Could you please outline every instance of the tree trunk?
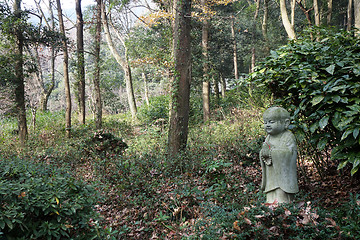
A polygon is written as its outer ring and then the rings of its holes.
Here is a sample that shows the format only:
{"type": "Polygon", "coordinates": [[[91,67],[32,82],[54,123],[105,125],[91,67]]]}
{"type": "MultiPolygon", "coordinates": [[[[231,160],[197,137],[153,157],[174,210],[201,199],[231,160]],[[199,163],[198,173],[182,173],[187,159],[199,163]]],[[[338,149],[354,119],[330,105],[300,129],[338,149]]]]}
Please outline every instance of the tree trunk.
{"type": "MultiPolygon", "coordinates": [[[[360,29],[360,0],[354,0],[354,16],[355,28],[360,29]]],[[[359,35],[359,32],[358,33],[359,35]]]]}
{"type": "Polygon", "coordinates": [[[235,21],[235,17],[231,17],[231,33],[233,44],[233,55],[234,73],[235,79],[237,79],[239,78],[238,71],[238,65],[237,48],[237,43],[236,39],[234,21],[235,21]]]}
{"type": "Polygon", "coordinates": [[[101,61],[100,55],[101,33],[101,18],[102,0],[97,0],[96,11],[96,21],[95,42],[95,70],[93,82],[94,86],[95,104],[95,121],[96,129],[101,129],[102,127],[102,102],[101,98],[100,79],[100,59],[101,61]]]}
{"type": "Polygon", "coordinates": [[[348,2],[347,17],[347,31],[350,31],[352,27],[353,17],[353,0],[349,0],[348,2]]]}
{"type": "Polygon", "coordinates": [[[220,95],[219,82],[217,77],[214,77],[213,80],[214,88],[214,92],[216,99],[218,105],[220,99],[220,95]]]}
{"type": "Polygon", "coordinates": [[[102,15],[102,19],[104,30],[105,35],[108,46],[113,56],[122,68],[125,74],[126,88],[128,101],[131,114],[133,118],[136,118],[137,109],[136,104],[135,97],[133,89],[132,78],[131,70],[127,57],[127,48],[124,41],[122,40],[123,45],[125,49],[125,58],[123,58],[117,50],[113,42],[112,38],[110,34],[109,25],[107,18],[105,9],[105,5],[103,4],[101,9],[102,15]]]}
{"type": "Polygon", "coordinates": [[[328,7],[326,19],[327,25],[330,25],[331,24],[332,12],[332,0],[329,0],[327,1],[328,7]]]}
{"type": "Polygon", "coordinates": [[[146,75],[145,70],[143,70],[142,75],[144,83],[144,96],[146,104],[148,105],[150,104],[149,101],[149,91],[147,81],[148,83],[147,74],[146,75]]]}
{"type": "Polygon", "coordinates": [[[172,94],[171,99],[170,120],[168,138],[168,149],[171,156],[175,155],[186,148],[188,133],[189,107],[191,72],[191,37],[190,33],[191,27],[191,0],[175,0],[174,3],[174,20],[173,43],[174,67],[175,71],[171,83],[171,90],[172,94]]]}
{"type": "Polygon", "coordinates": [[[254,72],[256,60],[255,50],[256,34],[256,23],[259,11],[260,5],[260,0],[256,0],[256,7],[254,15],[252,30],[252,44],[253,46],[251,50],[251,61],[250,72],[254,72]]]}
{"type": "Polygon", "coordinates": [[[81,124],[85,124],[85,89],[85,71],[84,48],[84,42],[83,31],[84,25],[82,12],[81,5],[81,0],[76,0],[76,12],[77,20],[76,24],[77,34],[77,71],[78,91],[78,95],[79,117],[79,121],[81,124]]]}
{"type": "MultiPolygon", "coordinates": [[[[65,86],[66,104],[66,111],[65,115],[66,125],[66,133],[67,137],[70,137],[71,131],[71,110],[72,112],[71,105],[71,100],[70,85],[69,81],[68,62],[68,50],[67,43],[66,39],[64,39],[62,45],[63,43],[63,70],[65,86]]],[[[63,18],[60,0],[56,0],[58,12],[59,23],[60,31],[64,36],[65,37],[66,35],[63,18]]]]}
{"type": "Polygon", "coordinates": [[[320,15],[318,3],[318,0],[313,0],[314,16],[315,27],[316,26],[320,26],[320,15]]]}
{"type": "MultiPolygon", "coordinates": [[[[25,99],[24,81],[23,66],[24,63],[23,58],[23,46],[24,42],[23,33],[20,28],[15,29],[16,46],[15,53],[16,51],[17,59],[15,65],[15,75],[16,79],[15,88],[15,98],[16,106],[18,121],[19,139],[21,147],[25,146],[26,138],[27,140],[28,131],[26,118],[25,99]]],[[[21,0],[15,0],[13,7],[15,18],[21,20],[21,0]]]]}
{"type": "Polygon", "coordinates": [[[283,24],[283,25],[286,31],[288,36],[290,40],[296,39],[296,35],[294,30],[294,26],[290,23],[288,16],[286,7],[286,3],[285,0],[280,0],[280,6],[281,16],[283,24]]]}
{"type": "Polygon", "coordinates": [[[251,66],[250,70],[251,68],[251,73],[253,73],[255,68],[256,60],[256,54],[255,54],[256,52],[254,47],[253,46],[251,53],[251,66]]]}
{"type": "Polygon", "coordinates": [[[291,24],[294,28],[295,22],[295,12],[296,0],[292,0],[291,3],[291,24]]]}
{"type": "MultiPolygon", "coordinates": [[[[209,35],[209,28],[210,24],[206,14],[204,12],[205,18],[202,23],[202,45],[203,67],[203,78],[202,89],[203,111],[203,118],[204,122],[206,122],[210,120],[210,91],[209,70],[209,53],[208,55],[209,47],[208,41],[209,35]]],[[[205,9],[206,5],[206,0],[201,0],[201,4],[205,9]]]]}
{"type": "Polygon", "coordinates": [[[265,42],[265,46],[266,54],[267,56],[270,52],[269,42],[268,35],[268,6],[269,0],[264,0],[264,10],[262,26],[262,34],[265,42]]]}
{"type": "Polygon", "coordinates": [[[225,98],[226,94],[226,80],[223,75],[224,74],[220,73],[221,89],[222,98],[225,98]]]}

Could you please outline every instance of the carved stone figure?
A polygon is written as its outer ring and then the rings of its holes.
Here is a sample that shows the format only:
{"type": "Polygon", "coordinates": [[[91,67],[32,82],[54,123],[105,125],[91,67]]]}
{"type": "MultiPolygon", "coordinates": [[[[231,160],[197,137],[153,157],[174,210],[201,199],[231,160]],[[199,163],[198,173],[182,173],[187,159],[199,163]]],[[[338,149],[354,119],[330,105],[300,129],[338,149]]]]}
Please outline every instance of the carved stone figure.
{"type": "Polygon", "coordinates": [[[267,135],[260,152],[260,160],[262,171],[262,178],[261,189],[266,193],[266,203],[272,203],[276,202],[281,203],[288,203],[292,201],[295,193],[299,192],[297,180],[297,149],[295,137],[288,129],[290,122],[290,115],[284,108],[278,107],[271,107],[264,112],[263,116],[265,132],[269,135],[267,135]]]}

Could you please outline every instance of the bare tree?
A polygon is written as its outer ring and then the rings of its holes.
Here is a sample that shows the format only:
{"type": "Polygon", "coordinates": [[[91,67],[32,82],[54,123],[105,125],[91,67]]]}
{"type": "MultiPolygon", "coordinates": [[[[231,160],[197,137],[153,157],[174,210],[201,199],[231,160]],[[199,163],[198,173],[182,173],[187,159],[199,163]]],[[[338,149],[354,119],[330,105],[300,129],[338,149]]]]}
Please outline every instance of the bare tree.
{"type": "Polygon", "coordinates": [[[77,70],[78,92],[78,97],[79,115],[79,119],[80,123],[85,124],[85,112],[86,114],[85,107],[85,71],[84,48],[84,23],[82,13],[81,4],[81,0],[76,0],[75,5],[76,3],[76,12],[77,20],[76,24],[77,34],[77,70]]]}
{"type": "Polygon", "coordinates": [[[105,5],[103,3],[102,8],[102,21],[104,29],[105,36],[107,43],[108,46],[113,56],[122,68],[125,74],[126,89],[127,93],[128,101],[131,113],[133,118],[137,117],[136,116],[137,110],[134,92],[133,87],[131,70],[127,55],[127,48],[125,43],[125,39],[118,33],[120,32],[115,31],[124,48],[125,53],[123,57],[117,49],[111,35],[110,30],[109,24],[108,17],[106,13],[105,5]]]}
{"type": "MultiPolygon", "coordinates": [[[[55,62],[57,49],[56,51],[54,44],[50,44],[50,55],[46,62],[50,62],[50,70],[42,69],[42,62],[40,56],[39,58],[40,45],[36,44],[34,51],[34,54],[29,48],[28,51],[33,58],[37,64],[38,70],[36,73],[36,78],[40,87],[41,94],[39,107],[41,111],[47,111],[48,107],[47,106],[49,98],[55,86],[55,62]],[[46,71],[49,71],[49,77],[50,81],[46,84],[46,77],[44,76],[46,71]]],[[[49,0],[47,5],[48,11],[48,18],[41,7],[40,3],[41,1],[34,0],[37,7],[37,9],[41,16],[41,20],[45,20],[44,21],[48,29],[55,31],[55,20],[53,10],[53,4],[52,0],[49,0]]]]}
{"type": "Polygon", "coordinates": [[[62,42],[63,56],[63,71],[65,87],[66,103],[66,111],[65,115],[66,125],[66,131],[67,137],[70,137],[71,131],[71,113],[72,109],[71,102],[70,83],[69,79],[68,62],[69,57],[68,54],[68,49],[67,42],[65,37],[66,35],[63,18],[61,5],[60,0],[56,0],[58,13],[60,31],[64,36],[64,38],[62,42]]]}
{"type": "Polygon", "coordinates": [[[286,31],[289,38],[292,39],[296,39],[296,33],[295,35],[294,25],[291,24],[289,20],[287,11],[286,6],[286,1],[284,0],[280,0],[280,6],[281,16],[283,24],[284,27],[286,31]]]}
{"type": "Polygon", "coordinates": [[[102,14],[101,16],[102,8],[102,0],[97,0],[96,11],[96,21],[95,42],[95,70],[93,82],[94,84],[95,106],[95,124],[97,129],[101,129],[102,127],[102,102],[101,98],[100,79],[100,62],[101,60],[100,55],[101,33],[101,28],[102,24],[101,22],[102,14]]]}

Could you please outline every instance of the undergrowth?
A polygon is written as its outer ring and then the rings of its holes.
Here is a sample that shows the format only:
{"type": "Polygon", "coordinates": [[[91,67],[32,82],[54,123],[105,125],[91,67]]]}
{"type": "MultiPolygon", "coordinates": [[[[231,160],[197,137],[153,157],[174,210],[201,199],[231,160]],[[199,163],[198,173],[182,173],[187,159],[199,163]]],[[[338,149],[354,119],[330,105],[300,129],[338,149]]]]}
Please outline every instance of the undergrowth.
{"type": "MultiPolygon", "coordinates": [[[[301,187],[305,189],[297,195],[297,200],[294,204],[276,205],[264,204],[264,194],[258,189],[261,174],[257,156],[263,139],[260,118],[261,112],[254,110],[241,110],[234,108],[220,121],[211,121],[190,128],[188,150],[176,157],[169,157],[166,153],[166,123],[132,124],[118,116],[105,117],[103,131],[95,130],[90,119],[86,125],[74,124],[70,140],[65,138],[64,125],[58,114],[40,116],[35,129],[31,130],[27,147],[20,150],[16,145],[16,136],[11,132],[15,125],[11,119],[2,119],[1,143],[2,164],[6,166],[5,158],[12,160],[15,153],[19,162],[19,169],[24,165],[28,166],[24,176],[33,175],[35,186],[30,186],[27,178],[23,177],[24,181],[15,181],[16,191],[7,194],[10,185],[0,185],[2,199],[11,198],[12,213],[8,205],[0,204],[1,216],[5,216],[0,221],[0,231],[8,237],[11,224],[30,224],[21,208],[27,207],[22,201],[32,201],[31,204],[45,210],[45,218],[55,222],[56,231],[63,236],[85,236],[76,231],[72,218],[65,214],[71,214],[72,199],[82,200],[80,210],[85,214],[79,215],[74,219],[83,218],[82,223],[89,223],[82,226],[88,229],[86,233],[98,238],[100,233],[113,239],[293,239],[356,239],[360,234],[358,225],[360,210],[360,194],[348,194],[335,206],[326,206],[313,191],[314,197],[306,191],[310,188],[300,173],[301,187]],[[100,197],[84,198],[95,190],[100,197]],[[50,188],[40,192],[41,181],[50,188]],[[69,187],[73,181],[78,188],[75,192],[69,187]],[[46,200],[36,202],[37,195],[46,200]],[[125,143],[129,148],[118,150],[125,143]],[[99,141],[105,137],[107,141],[99,141]],[[100,232],[95,232],[98,226],[100,232]]],[[[31,209],[28,209],[30,215],[45,229],[42,214],[34,215],[31,209]]],[[[0,181],[12,180],[7,177],[0,181]]]]}

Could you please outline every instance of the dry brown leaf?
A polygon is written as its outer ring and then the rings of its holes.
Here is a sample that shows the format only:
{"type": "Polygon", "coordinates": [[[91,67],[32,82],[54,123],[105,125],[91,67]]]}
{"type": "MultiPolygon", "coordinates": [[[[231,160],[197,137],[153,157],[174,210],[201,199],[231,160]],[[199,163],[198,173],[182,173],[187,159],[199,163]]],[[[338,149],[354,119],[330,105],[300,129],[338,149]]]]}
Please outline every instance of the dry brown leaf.
{"type": "Polygon", "coordinates": [[[249,224],[247,225],[252,225],[252,224],[251,220],[245,217],[244,216],[245,223],[249,224]]]}
{"type": "Polygon", "coordinates": [[[240,231],[241,230],[238,224],[239,222],[237,219],[233,224],[233,228],[236,230],[240,231]]]}

